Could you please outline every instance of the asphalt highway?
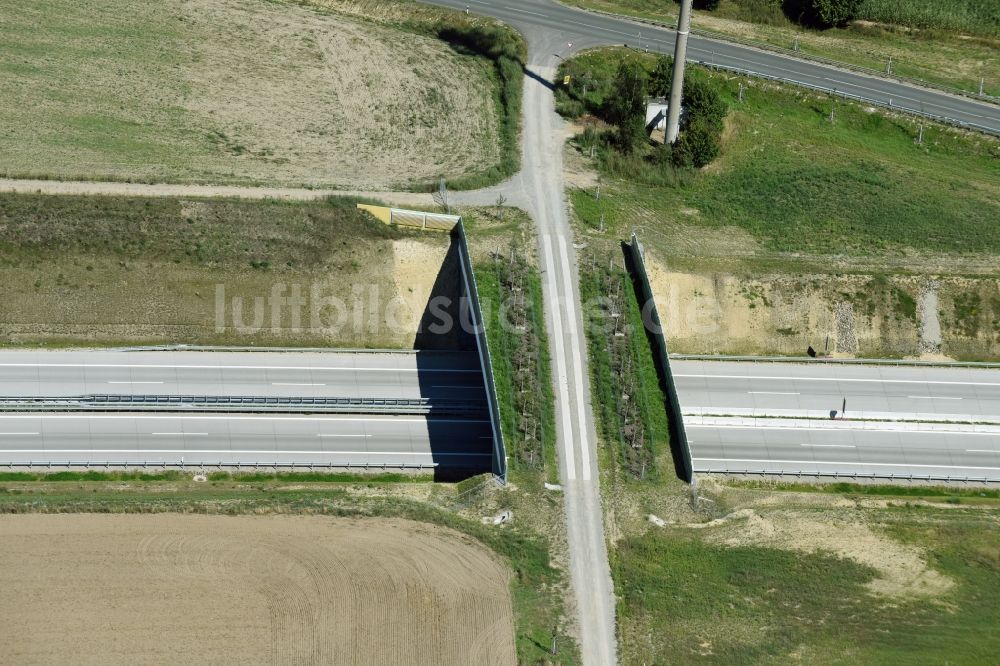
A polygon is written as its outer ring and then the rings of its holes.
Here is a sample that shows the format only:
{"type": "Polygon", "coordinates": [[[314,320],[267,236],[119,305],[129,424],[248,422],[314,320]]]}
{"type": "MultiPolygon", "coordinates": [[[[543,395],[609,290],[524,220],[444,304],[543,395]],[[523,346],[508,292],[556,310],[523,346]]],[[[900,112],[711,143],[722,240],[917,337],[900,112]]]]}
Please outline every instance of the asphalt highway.
{"type": "Polygon", "coordinates": [[[718,420],[713,424],[687,423],[686,427],[692,451],[695,469],[722,471],[778,471],[788,474],[840,473],[883,474],[968,478],[1000,478],[1000,428],[979,431],[950,429],[894,429],[858,427],[823,428],[824,423],[778,419],[746,425],[718,420]]]}
{"type": "Polygon", "coordinates": [[[374,354],[290,352],[286,353],[67,351],[0,351],[0,397],[50,397],[104,394],[387,398],[437,398],[453,400],[485,400],[484,385],[476,354],[436,352],[374,354]]]}
{"type": "Polygon", "coordinates": [[[795,364],[672,360],[671,366],[684,413],[724,414],[795,415],[805,412],[841,412],[846,399],[846,417],[851,418],[884,418],[890,415],[916,420],[944,419],[1000,421],[1000,369],[933,367],[874,366],[846,365],[818,362],[795,364]]]}
{"type": "MultiPolygon", "coordinates": [[[[995,134],[1000,134],[1000,106],[934,90],[916,87],[895,81],[796,59],[746,46],[709,39],[692,34],[689,39],[688,59],[728,67],[734,67],[809,85],[819,86],[897,106],[979,126],[995,134]]],[[[565,57],[581,49],[595,46],[627,44],[634,47],[673,54],[673,32],[625,19],[590,13],[558,4],[552,0],[433,0],[433,4],[495,17],[522,31],[530,38],[544,31],[547,41],[561,44],[554,55],[565,57]]]]}
{"type": "Polygon", "coordinates": [[[74,414],[60,413],[16,414],[0,413],[0,465],[25,464],[62,466],[66,464],[157,465],[249,465],[332,464],[336,466],[457,466],[490,469],[492,438],[490,420],[464,420],[415,417],[367,416],[314,416],[138,414],[74,414]]]}
{"type": "Polygon", "coordinates": [[[867,474],[1000,479],[1000,370],[963,367],[844,365],[832,363],[767,363],[673,360],[671,364],[696,472],[779,472],[789,474],[867,474]]]}

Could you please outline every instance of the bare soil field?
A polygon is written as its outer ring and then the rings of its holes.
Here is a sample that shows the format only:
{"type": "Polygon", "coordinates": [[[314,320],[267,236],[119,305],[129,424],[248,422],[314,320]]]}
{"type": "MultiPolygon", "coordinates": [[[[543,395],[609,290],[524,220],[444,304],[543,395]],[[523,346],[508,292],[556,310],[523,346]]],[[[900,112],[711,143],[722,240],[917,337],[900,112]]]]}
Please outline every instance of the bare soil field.
{"type": "Polygon", "coordinates": [[[451,529],[396,519],[342,519],[301,516],[253,516],[38,514],[0,516],[0,585],[6,591],[0,600],[0,649],[7,659],[17,663],[235,663],[435,664],[514,664],[514,632],[509,569],[481,544],[451,529]]]}
{"type": "MultiPolygon", "coordinates": [[[[355,208],[353,200],[339,199],[308,203],[22,195],[0,195],[0,278],[7,287],[0,296],[0,344],[19,346],[107,346],[134,344],[215,344],[373,348],[414,348],[419,326],[431,297],[442,289],[439,278],[450,244],[446,234],[410,232],[389,228],[355,208]]],[[[422,336],[422,345],[435,343],[422,336]]]]}
{"type": "Polygon", "coordinates": [[[47,0],[29,3],[0,1],[0,175],[91,180],[96,179],[389,189],[393,186],[484,171],[500,160],[499,118],[492,65],[484,59],[459,54],[442,42],[358,17],[286,3],[255,0],[175,0],[151,3],[128,0],[47,0]]]}

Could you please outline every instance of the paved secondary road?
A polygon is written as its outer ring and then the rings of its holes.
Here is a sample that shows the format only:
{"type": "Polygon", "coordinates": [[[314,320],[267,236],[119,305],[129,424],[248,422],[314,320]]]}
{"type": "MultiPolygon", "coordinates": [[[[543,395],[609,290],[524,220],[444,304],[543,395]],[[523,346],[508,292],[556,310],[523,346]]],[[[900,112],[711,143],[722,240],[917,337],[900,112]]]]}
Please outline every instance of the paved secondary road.
{"type": "Polygon", "coordinates": [[[51,413],[29,414],[1,413],[0,418],[0,466],[31,463],[58,466],[68,463],[196,465],[309,464],[343,466],[455,466],[490,469],[493,433],[488,419],[474,420],[417,417],[281,415],[87,414],[51,413]]]}
{"type": "Polygon", "coordinates": [[[819,415],[835,410],[840,412],[846,398],[846,415],[850,418],[905,418],[911,420],[966,420],[1000,421],[1000,369],[923,366],[919,367],[846,365],[820,362],[802,363],[762,363],[672,360],[671,364],[683,412],[690,414],[720,414],[796,415],[811,412],[819,415]]]}
{"type": "Polygon", "coordinates": [[[479,401],[485,400],[485,389],[476,354],[443,352],[395,353],[331,353],[290,352],[286,353],[71,351],[0,351],[0,397],[50,397],[105,394],[386,398],[422,398],[479,401]]]}
{"type": "MultiPolygon", "coordinates": [[[[801,83],[835,89],[839,92],[860,96],[932,114],[957,121],[980,126],[993,133],[1000,134],[1000,106],[945,93],[796,59],[746,46],[691,35],[688,44],[688,59],[744,69],[801,83]]],[[[497,17],[527,34],[546,33],[557,54],[563,57],[583,48],[606,45],[623,44],[672,54],[674,38],[672,31],[609,16],[594,14],[561,5],[553,0],[432,0],[432,4],[458,9],[469,8],[471,12],[497,17]]]]}

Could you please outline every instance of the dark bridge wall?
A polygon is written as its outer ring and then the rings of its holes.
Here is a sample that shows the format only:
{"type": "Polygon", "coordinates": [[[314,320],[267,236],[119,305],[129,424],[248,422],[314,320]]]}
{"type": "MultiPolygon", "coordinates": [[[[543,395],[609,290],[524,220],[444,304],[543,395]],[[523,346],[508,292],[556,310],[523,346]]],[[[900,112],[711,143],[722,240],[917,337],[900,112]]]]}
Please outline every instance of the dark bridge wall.
{"type": "Polygon", "coordinates": [[[694,482],[693,464],[675,384],[670,365],[667,343],[644,263],[644,250],[634,233],[630,244],[624,244],[627,266],[631,274],[641,308],[643,322],[652,348],[654,358],[667,399],[666,406],[670,436],[670,442],[677,476],[689,484],[694,482]]]}
{"type": "Polygon", "coordinates": [[[476,343],[486,385],[486,393],[493,435],[493,448],[492,469],[494,474],[505,482],[507,473],[505,446],[503,438],[496,387],[492,367],[491,358],[482,311],[471,258],[463,223],[459,221],[452,232],[453,245],[457,250],[461,270],[463,290],[463,302],[467,304],[468,315],[463,316],[463,320],[473,325],[476,343]]]}

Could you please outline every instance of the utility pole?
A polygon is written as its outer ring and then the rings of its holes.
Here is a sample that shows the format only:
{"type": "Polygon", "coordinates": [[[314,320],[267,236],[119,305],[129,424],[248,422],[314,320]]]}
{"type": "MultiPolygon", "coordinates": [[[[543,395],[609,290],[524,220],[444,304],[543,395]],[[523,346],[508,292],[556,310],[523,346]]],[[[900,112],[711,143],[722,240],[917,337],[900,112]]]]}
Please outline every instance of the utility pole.
{"type": "Polygon", "coordinates": [[[676,142],[679,129],[680,107],[681,107],[687,43],[689,33],[692,7],[692,0],[681,0],[681,4],[675,46],[673,76],[670,93],[666,134],[665,139],[667,143],[672,144],[676,142]]]}

